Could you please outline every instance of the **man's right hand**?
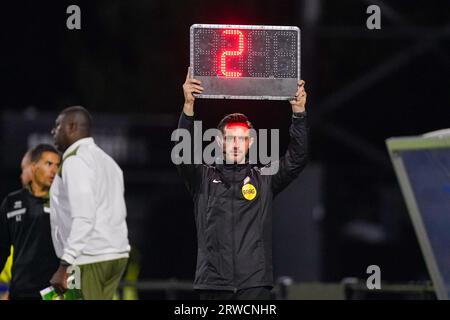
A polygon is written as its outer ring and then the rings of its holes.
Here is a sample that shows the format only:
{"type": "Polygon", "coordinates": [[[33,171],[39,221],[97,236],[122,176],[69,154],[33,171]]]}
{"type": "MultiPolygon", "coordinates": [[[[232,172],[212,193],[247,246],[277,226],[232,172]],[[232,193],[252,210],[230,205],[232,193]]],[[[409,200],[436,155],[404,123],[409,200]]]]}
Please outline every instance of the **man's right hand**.
{"type": "Polygon", "coordinates": [[[68,276],[67,271],[68,267],[60,264],[59,268],[57,270],[50,280],[50,282],[51,286],[55,289],[57,293],[61,294],[68,290],[67,281],[68,276]]]}
{"type": "Polygon", "coordinates": [[[194,79],[192,74],[193,70],[189,66],[185,82],[183,85],[183,90],[185,102],[184,101],[183,111],[186,115],[191,116],[195,115],[194,114],[194,104],[195,98],[192,93],[202,93],[204,89],[201,85],[201,81],[194,79]]]}

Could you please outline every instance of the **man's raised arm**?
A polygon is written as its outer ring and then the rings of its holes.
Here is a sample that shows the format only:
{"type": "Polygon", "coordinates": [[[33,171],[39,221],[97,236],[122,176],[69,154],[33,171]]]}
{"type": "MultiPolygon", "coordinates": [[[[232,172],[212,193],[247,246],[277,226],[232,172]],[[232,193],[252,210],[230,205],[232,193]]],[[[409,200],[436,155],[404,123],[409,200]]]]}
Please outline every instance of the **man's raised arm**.
{"type": "Polygon", "coordinates": [[[193,148],[200,148],[201,153],[201,146],[194,146],[194,104],[195,98],[192,93],[200,93],[204,90],[201,86],[201,81],[192,78],[192,70],[189,66],[185,82],[183,85],[184,100],[183,110],[180,116],[178,124],[178,129],[173,136],[172,140],[177,141],[176,145],[172,151],[172,157],[182,178],[190,193],[193,194],[199,182],[200,176],[200,170],[201,164],[195,164],[193,153],[200,151],[193,148]],[[180,148],[184,146],[188,146],[188,150],[184,147],[180,153],[180,148]],[[188,142],[180,141],[181,140],[188,139],[188,142]],[[189,150],[190,150],[189,154],[183,154],[189,150]],[[186,163],[185,159],[188,159],[188,163],[186,163]]]}
{"type": "Polygon", "coordinates": [[[302,79],[298,84],[298,88],[294,99],[290,101],[292,108],[292,123],[289,130],[290,136],[290,140],[288,148],[284,156],[280,160],[278,170],[273,176],[271,185],[274,195],[278,194],[282,190],[299,175],[306,165],[308,156],[308,132],[305,106],[307,95],[304,87],[305,83],[302,79]]]}

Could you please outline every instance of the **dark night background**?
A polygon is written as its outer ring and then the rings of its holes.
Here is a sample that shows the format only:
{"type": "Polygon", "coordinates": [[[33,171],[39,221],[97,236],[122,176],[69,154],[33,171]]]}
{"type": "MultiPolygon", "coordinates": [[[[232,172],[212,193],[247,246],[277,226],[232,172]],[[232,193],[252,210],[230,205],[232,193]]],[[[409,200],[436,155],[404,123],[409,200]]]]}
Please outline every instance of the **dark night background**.
{"type": "MultiPolygon", "coordinates": [[[[311,133],[311,163],[322,168],[321,204],[324,212],[316,221],[321,241],[319,275],[314,281],[338,282],[347,277],[367,278],[366,267],[371,264],[381,265],[383,281],[394,282],[426,281],[429,277],[385,145],[385,138],[413,135],[450,127],[450,40],[450,1],[394,1],[332,0],[168,1],[107,0],[101,1],[20,1],[3,3],[1,21],[0,105],[2,112],[2,160],[0,193],[2,197],[19,186],[19,164],[30,140],[25,133],[35,129],[28,124],[45,115],[46,119],[36,131],[49,130],[58,111],[70,105],[83,105],[91,111],[98,122],[108,126],[108,121],[126,123],[128,138],[138,137],[147,144],[131,151],[147,155],[135,160],[124,157],[119,163],[125,172],[130,240],[141,256],[140,279],[193,279],[196,250],[192,203],[170,160],[170,137],[183,103],[182,85],[189,62],[189,26],[195,23],[213,23],[298,26],[302,31],[302,77],[306,82],[311,133]],[[366,9],[371,3],[381,6],[381,30],[368,30],[366,9]],[[72,3],[81,7],[81,30],[68,30],[66,9],[72,3]],[[17,119],[17,124],[5,119],[17,119]]],[[[225,113],[245,112],[257,128],[281,128],[282,152],[287,145],[290,108],[288,102],[196,100],[196,113],[206,127],[214,127],[225,113]]]]}

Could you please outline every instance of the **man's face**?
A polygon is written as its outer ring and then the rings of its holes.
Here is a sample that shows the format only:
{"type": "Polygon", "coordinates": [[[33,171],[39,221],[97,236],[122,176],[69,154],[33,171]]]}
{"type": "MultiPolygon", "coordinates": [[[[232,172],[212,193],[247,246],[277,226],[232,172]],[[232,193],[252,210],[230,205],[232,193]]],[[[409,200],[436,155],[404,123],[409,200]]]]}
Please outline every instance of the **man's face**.
{"type": "Polygon", "coordinates": [[[236,124],[230,124],[225,127],[223,131],[223,149],[225,157],[227,163],[235,163],[240,164],[245,163],[245,158],[248,151],[250,147],[253,142],[253,138],[250,137],[250,130],[247,126],[243,124],[238,123],[236,124]]]}
{"type": "Polygon", "coordinates": [[[32,168],[33,174],[32,181],[44,189],[49,189],[58,171],[60,163],[60,156],[52,152],[43,152],[38,162],[32,163],[32,168]]]}
{"type": "Polygon", "coordinates": [[[33,174],[32,171],[31,164],[31,158],[29,153],[27,152],[24,156],[21,163],[21,174],[20,176],[21,182],[23,186],[27,185],[31,182],[33,174]]]}
{"type": "Polygon", "coordinates": [[[69,132],[69,126],[66,120],[66,116],[64,114],[60,114],[57,118],[55,122],[55,127],[52,129],[51,134],[53,135],[54,143],[56,147],[60,152],[64,152],[70,145],[69,132]]]}

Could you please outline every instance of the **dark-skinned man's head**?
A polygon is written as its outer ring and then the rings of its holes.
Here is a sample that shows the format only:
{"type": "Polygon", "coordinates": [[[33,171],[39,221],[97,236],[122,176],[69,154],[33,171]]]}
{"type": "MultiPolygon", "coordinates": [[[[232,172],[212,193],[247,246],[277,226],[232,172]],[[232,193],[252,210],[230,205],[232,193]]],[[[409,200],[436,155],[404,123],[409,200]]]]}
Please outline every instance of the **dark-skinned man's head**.
{"type": "Polygon", "coordinates": [[[53,136],[55,145],[60,152],[64,152],[68,147],[77,141],[91,136],[92,118],[89,112],[84,107],[78,106],[73,106],[65,109],[59,114],[55,122],[55,126],[51,132],[53,136]]]}

